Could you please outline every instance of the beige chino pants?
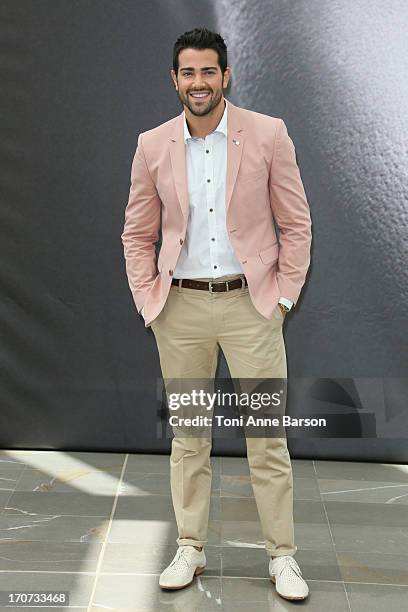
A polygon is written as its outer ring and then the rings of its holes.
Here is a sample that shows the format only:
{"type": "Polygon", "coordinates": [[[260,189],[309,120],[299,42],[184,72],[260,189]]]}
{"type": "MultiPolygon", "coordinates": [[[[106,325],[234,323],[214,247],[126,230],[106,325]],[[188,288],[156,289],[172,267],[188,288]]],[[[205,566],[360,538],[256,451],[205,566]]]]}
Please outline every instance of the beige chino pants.
{"type": "MultiPolygon", "coordinates": [[[[216,293],[171,285],[168,297],[162,310],[151,325],[157,343],[163,379],[178,378],[215,378],[220,346],[223,352],[232,378],[287,378],[286,354],[282,330],[284,316],[277,305],[271,320],[266,319],[254,307],[247,287],[216,293]]],[[[262,437],[246,438],[246,442],[251,481],[265,542],[266,551],[270,556],[294,555],[297,550],[294,542],[293,503],[293,476],[286,438],[262,437]]],[[[212,475],[210,458],[212,439],[207,437],[173,437],[170,461],[170,479],[172,498],[178,529],[178,545],[206,545],[209,514],[212,475]]],[[[213,278],[203,277],[197,280],[214,281],[233,279],[243,275],[234,274],[213,278]]]]}

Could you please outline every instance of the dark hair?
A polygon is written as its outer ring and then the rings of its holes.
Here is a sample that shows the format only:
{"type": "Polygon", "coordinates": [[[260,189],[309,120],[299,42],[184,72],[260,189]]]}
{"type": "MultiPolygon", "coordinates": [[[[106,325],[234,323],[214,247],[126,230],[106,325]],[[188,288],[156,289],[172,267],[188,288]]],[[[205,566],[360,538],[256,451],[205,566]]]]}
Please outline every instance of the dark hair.
{"type": "Polygon", "coordinates": [[[187,48],[204,49],[210,48],[215,50],[218,55],[218,61],[222,74],[224,74],[227,64],[227,48],[224,40],[220,34],[211,31],[206,28],[196,28],[186,32],[180,36],[174,44],[173,53],[173,68],[177,76],[178,75],[179,63],[178,58],[180,51],[187,48]]]}

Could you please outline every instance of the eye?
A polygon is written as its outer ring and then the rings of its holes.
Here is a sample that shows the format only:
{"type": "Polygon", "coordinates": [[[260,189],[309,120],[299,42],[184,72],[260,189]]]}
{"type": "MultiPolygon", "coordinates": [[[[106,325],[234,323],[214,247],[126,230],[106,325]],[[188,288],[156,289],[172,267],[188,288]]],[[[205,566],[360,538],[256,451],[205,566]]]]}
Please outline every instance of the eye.
{"type": "MultiPolygon", "coordinates": [[[[215,73],[215,71],[211,70],[207,70],[209,71],[205,71],[205,74],[214,75],[215,73]]],[[[184,77],[191,76],[191,72],[184,72],[183,75],[184,77]]]]}

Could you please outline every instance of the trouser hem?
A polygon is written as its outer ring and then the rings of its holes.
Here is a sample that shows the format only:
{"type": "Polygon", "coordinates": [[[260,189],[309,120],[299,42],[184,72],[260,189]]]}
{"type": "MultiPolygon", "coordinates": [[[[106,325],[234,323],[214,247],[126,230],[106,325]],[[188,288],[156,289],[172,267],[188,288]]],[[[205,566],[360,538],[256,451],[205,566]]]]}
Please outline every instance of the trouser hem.
{"type": "Polygon", "coordinates": [[[275,550],[267,548],[266,549],[267,554],[272,557],[285,556],[293,556],[295,555],[297,551],[297,547],[285,550],[279,549],[280,550],[275,550]]]}
{"type": "Polygon", "coordinates": [[[197,540],[190,538],[178,538],[176,543],[180,546],[184,545],[199,546],[197,547],[204,546],[207,542],[207,540],[197,540]]]}

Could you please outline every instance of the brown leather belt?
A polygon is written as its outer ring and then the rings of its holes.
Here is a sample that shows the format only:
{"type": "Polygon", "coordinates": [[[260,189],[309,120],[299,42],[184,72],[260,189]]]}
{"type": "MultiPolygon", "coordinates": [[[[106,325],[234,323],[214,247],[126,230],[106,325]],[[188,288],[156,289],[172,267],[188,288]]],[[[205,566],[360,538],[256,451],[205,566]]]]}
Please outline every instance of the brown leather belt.
{"type": "MultiPolygon", "coordinates": [[[[200,281],[193,279],[181,279],[181,287],[210,291],[210,293],[217,292],[222,292],[232,290],[232,289],[243,288],[248,285],[246,277],[242,278],[238,278],[233,280],[221,281],[212,281],[208,282],[204,281],[200,281]]],[[[171,284],[179,286],[180,279],[173,278],[171,284]]]]}

